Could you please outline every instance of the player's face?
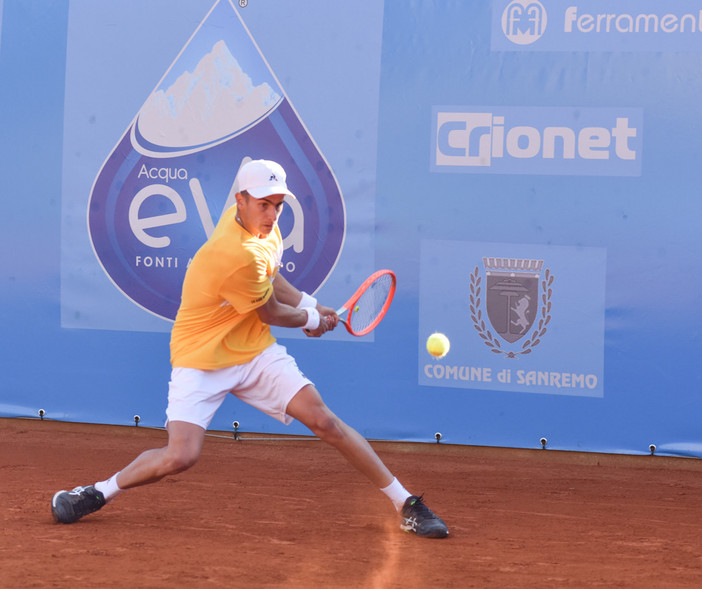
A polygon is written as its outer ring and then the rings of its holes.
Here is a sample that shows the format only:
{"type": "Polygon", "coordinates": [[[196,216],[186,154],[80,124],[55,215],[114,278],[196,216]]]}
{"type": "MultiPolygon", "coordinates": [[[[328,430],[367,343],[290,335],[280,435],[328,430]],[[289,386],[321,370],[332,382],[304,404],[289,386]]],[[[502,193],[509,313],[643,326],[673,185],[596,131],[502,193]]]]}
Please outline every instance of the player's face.
{"type": "Polygon", "coordinates": [[[254,198],[249,195],[237,195],[237,208],[238,216],[244,226],[251,234],[261,238],[266,237],[273,230],[277,223],[283,208],[284,200],[284,195],[280,194],[258,199],[254,198]]]}

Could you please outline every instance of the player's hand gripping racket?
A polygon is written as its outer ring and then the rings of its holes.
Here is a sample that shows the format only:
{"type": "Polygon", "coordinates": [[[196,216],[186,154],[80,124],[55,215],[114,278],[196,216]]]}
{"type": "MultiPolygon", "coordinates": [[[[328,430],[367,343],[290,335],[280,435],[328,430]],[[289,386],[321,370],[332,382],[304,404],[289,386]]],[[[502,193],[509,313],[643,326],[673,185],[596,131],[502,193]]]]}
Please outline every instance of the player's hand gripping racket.
{"type": "Polygon", "coordinates": [[[369,276],[350,298],[337,312],[348,332],[355,336],[362,336],[371,332],[381,321],[390,307],[396,288],[396,276],[391,270],[385,269],[376,272],[369,276]],[[346,318],[341,317],[348,312],[346,318]]]}

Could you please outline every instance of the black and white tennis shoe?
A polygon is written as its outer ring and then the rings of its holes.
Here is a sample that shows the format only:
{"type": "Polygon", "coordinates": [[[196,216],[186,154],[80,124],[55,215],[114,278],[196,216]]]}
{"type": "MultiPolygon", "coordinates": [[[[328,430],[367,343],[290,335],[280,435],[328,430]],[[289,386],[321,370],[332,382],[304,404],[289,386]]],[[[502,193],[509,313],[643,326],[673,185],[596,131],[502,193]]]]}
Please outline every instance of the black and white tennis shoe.
{"type": "Polygon", "coordinates": [[[57,492],[53,497],[51,507],[53,517],[56,522],[65,524],[75,522],[84,516],[94,512],[98,510],[105,505],[106,501],[104,495],[93,486],[89,485],[76,487],[71,491],[62,490],[57,492]]]}
{"type": "Polygon", "coordinates": [[[412,495],[406,500],[404,505],[400,512],[402,519],[401,529],[408,532],[412,532],[422,537],[433,538],[443,538],[449,536],[449,531],[444,521],[435,514],[425,505],[421,496],[416,496],[412,495]]]}

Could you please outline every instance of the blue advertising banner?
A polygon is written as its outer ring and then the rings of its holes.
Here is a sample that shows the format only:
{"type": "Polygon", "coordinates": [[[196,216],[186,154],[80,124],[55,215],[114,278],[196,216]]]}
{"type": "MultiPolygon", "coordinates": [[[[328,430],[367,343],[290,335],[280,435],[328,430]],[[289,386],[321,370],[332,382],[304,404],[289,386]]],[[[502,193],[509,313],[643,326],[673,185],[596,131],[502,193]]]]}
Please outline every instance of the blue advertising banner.
{"type": "MultiPolygon", "coordinates": [[[[169,336],[187,264],[233,199],[238,168],[251,158],[279,159],[299,201],[287,203],[280,221],[285,250],[281,272],[295,284],[337,309],[375,269],[391,268],[399,280],[391,311],[372,334],[356,339],[341,329],[312,341],[299,330],[274,330],[334,411],[369,438],[432,441],[437,431],[447,443],[536,448],[545,436],[551,449],[646,453],[652,443],[664,454],[702,456],[702,382],[696,358],[702,331],[696,311],[702,303],[698,127],[702,126],[702,13],[695,2],[521,0],[345,3],[273,0],[74,0],[64,3],[0,0],[0,77],[0,165],[3,271],[0,286],[0,314],[7,338],[0,416],[32,416],[103,423],[163,424],[169,373],[169,336]],[[426,339],[438,331],[450,345],[443,358],[429,354],[426,339]]],[[[244,431],[307,434],[301,425],[284,426],[231,398],[213,420],[212,429],[229,429],[236,418],[244,431]]]]}

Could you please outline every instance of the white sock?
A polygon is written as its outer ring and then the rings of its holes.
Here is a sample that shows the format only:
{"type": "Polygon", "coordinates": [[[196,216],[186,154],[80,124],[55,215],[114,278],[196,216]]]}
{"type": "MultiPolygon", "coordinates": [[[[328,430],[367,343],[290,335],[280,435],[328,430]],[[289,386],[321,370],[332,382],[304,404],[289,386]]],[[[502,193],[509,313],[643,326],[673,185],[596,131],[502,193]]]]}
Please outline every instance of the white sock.
{"type": "Polygon", "coordinates": [[[411,496],[411,495],[395,477],[391,483],[391,484],[381,490],[393,503],[397,511],[401,510],[407,498],[411,496]]]}
{"type": "Polygon", "coordinates": [[[104,495],[106,501],[110,501],[120,493],[122,492],[122,489],[118,486],[117,481],[117,475],[120,473],[116,473],[108,480],[95,483],[94,487],[104,495]]]}

